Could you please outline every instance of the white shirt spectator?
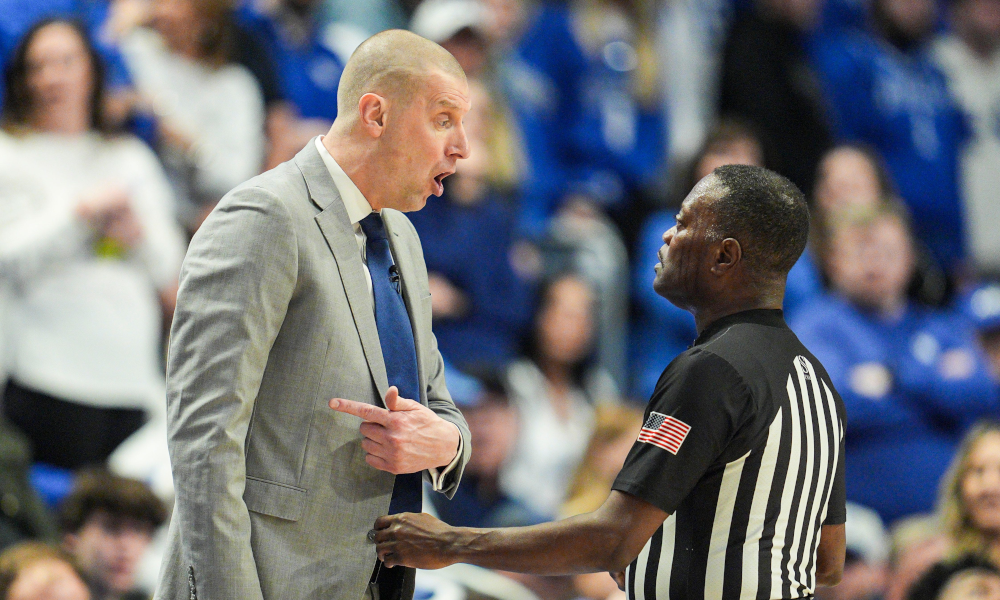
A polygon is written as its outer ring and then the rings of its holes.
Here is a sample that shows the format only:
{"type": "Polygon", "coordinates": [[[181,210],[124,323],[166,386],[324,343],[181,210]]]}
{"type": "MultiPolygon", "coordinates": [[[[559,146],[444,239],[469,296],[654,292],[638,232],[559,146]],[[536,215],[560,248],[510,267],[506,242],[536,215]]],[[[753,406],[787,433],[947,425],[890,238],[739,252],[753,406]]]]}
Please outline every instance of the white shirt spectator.
{"type": "Polygon", "coordinates": [[[935,60],[948,77],[950,89],[960,105],[971,118],[972,136],[962,154],[962,186],[965,203],[965,220],[969,233],[969,252],[978,267],[995,273],[1000,271],[1000,236],[996,236],[996,227],[1000,220],[1000,205],[997,201],[997,192],[1000,188],[1000,48],[987,59],[977,55],[961,40],[952,33],[937,40],[934,47],[935,60]]]}
{"type": "Polygon", "coordinates": [[[10,376],[19,383],[53,396],[101,408],[146,408],[163,401],[163,375],[159,364],[162,315],[158,291],[174,287],[184,251],[184,237],[172,216],[172,193],[154,154],[138,140],[129,136],[105,137],[92,132],[74,136],[42,133],[15,136],[0,132],[0,286],[9,289],[6,323],[0,325],[7,337],[10,376]],[[133,251],[103,247],[91,229],[75,212],[82,196],[92,190],[118,186],[125,190],[144,234],[133,251]]]}
{"type": "Polygon", "coordinates": [[[570,392],[566,418],[558,415],[551,399],[551,389],[541,370],[531,360],[521,360],[510,366],[508,373],[511,398],[518,410],[520,425],[517,445],[508,463],[501,472],[500,484],[504,492],[523,503],[540,515],[555,517],[565,499],[571,479],[582,459],[594,428],[594,403],[617,402],[617,390],[610,376],[604,371],[599,369],[593,372],[586,383],[591,400],[579,388],[570,392]]]}
{"type": "Polygon", "coordinates": [[[179,175],[186,168],[192,171],[181,176],[190,181],[175,181],[179,188],[179,213],[182,221],[190,225],[196,222],[203,208],[216,202],[231,189],[260,172],[265,148],[264,125],[265,111],[262,94],[252,74],[243,66],[233,63],[213,67],[170,52],[156,32],[139,28],[126,35],[120,45],[137,90],[154,114],[194,143],[192,149],[186,156],[164,155],[164,161],[179,175]]]}

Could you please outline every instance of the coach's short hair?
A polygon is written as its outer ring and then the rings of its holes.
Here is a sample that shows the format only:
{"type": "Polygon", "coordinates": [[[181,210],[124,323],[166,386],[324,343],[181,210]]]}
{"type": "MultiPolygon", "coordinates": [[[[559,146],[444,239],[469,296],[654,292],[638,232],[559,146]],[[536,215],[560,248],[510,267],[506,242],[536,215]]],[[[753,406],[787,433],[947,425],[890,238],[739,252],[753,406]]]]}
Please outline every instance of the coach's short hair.
{"type": "Polygon", "coordinates": [[[722,190],[713,205],[716,215],[715,234],[721,238],[730,237],[740,241],[743,253],[743,258],[754,271],[761,275],[786,275],[799,258],[806,247],[810,224],[809,210],[803,194],[792,182],[777,173],[761,167],[745,165],[723,165],[712,172],[722,190]]]}

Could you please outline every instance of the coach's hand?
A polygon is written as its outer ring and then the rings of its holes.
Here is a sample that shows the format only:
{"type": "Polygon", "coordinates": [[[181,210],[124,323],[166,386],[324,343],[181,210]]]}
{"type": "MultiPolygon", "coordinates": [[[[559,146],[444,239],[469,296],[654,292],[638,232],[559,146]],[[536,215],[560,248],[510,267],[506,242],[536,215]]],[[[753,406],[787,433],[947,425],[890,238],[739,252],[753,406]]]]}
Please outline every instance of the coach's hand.
{"type": "Polygon", "coordinates": [[[439,569],[452,564],[457,561],[449,557],[449,548],[453,548],[457,537],[457,530],[427,514],[406,513],[381,517],[375,521],[375,540],[378,558],[389,568],[400,565],[423,569],[439,569]]]}
{"type": "Polygon", "coordinates": [[[360,426],[360,431],[364,438],[362,445],[367,454],[366,461],[372,467],[395,474],[414,473],[427,469],[447,466],[455,456],[459,448],[460,433],[456,425],[441,418],[427,407],[415,401],[400,397],[396,386],[388,388],[384,401],[387,409],[355,401],[336,398],[330,400],[329,405],[332,409],[359,417],[364,421],[360,426]]]}

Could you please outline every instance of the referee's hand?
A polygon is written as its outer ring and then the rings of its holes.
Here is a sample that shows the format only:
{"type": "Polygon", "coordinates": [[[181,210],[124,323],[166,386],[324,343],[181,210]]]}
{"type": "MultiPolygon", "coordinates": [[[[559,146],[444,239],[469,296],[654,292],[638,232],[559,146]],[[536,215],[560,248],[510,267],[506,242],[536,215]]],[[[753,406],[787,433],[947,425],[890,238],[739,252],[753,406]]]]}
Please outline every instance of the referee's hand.
{"type": "Polygon", "coordinates": [[[457,562],[450,555],[449,548],[453,548],[454,528],[425,513],[406,513],[380,517],[375,524],[375,540],[378,558],[388,567],[405,566],[423,569],[438,569],[457,562]]]}

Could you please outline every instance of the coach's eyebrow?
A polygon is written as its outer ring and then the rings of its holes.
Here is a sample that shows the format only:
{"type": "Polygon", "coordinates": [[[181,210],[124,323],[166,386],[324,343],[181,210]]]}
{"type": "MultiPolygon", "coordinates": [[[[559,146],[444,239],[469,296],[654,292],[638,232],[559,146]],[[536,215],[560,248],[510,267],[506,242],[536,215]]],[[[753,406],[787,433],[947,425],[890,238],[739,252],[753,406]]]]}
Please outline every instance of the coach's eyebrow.
{"type": "Polygon", "coordinates": [[[443,106],[450,109],[457,110],[460,108],[456,103],[447,98],[442,98],[437,101],[436,105],[443,106]]]}

